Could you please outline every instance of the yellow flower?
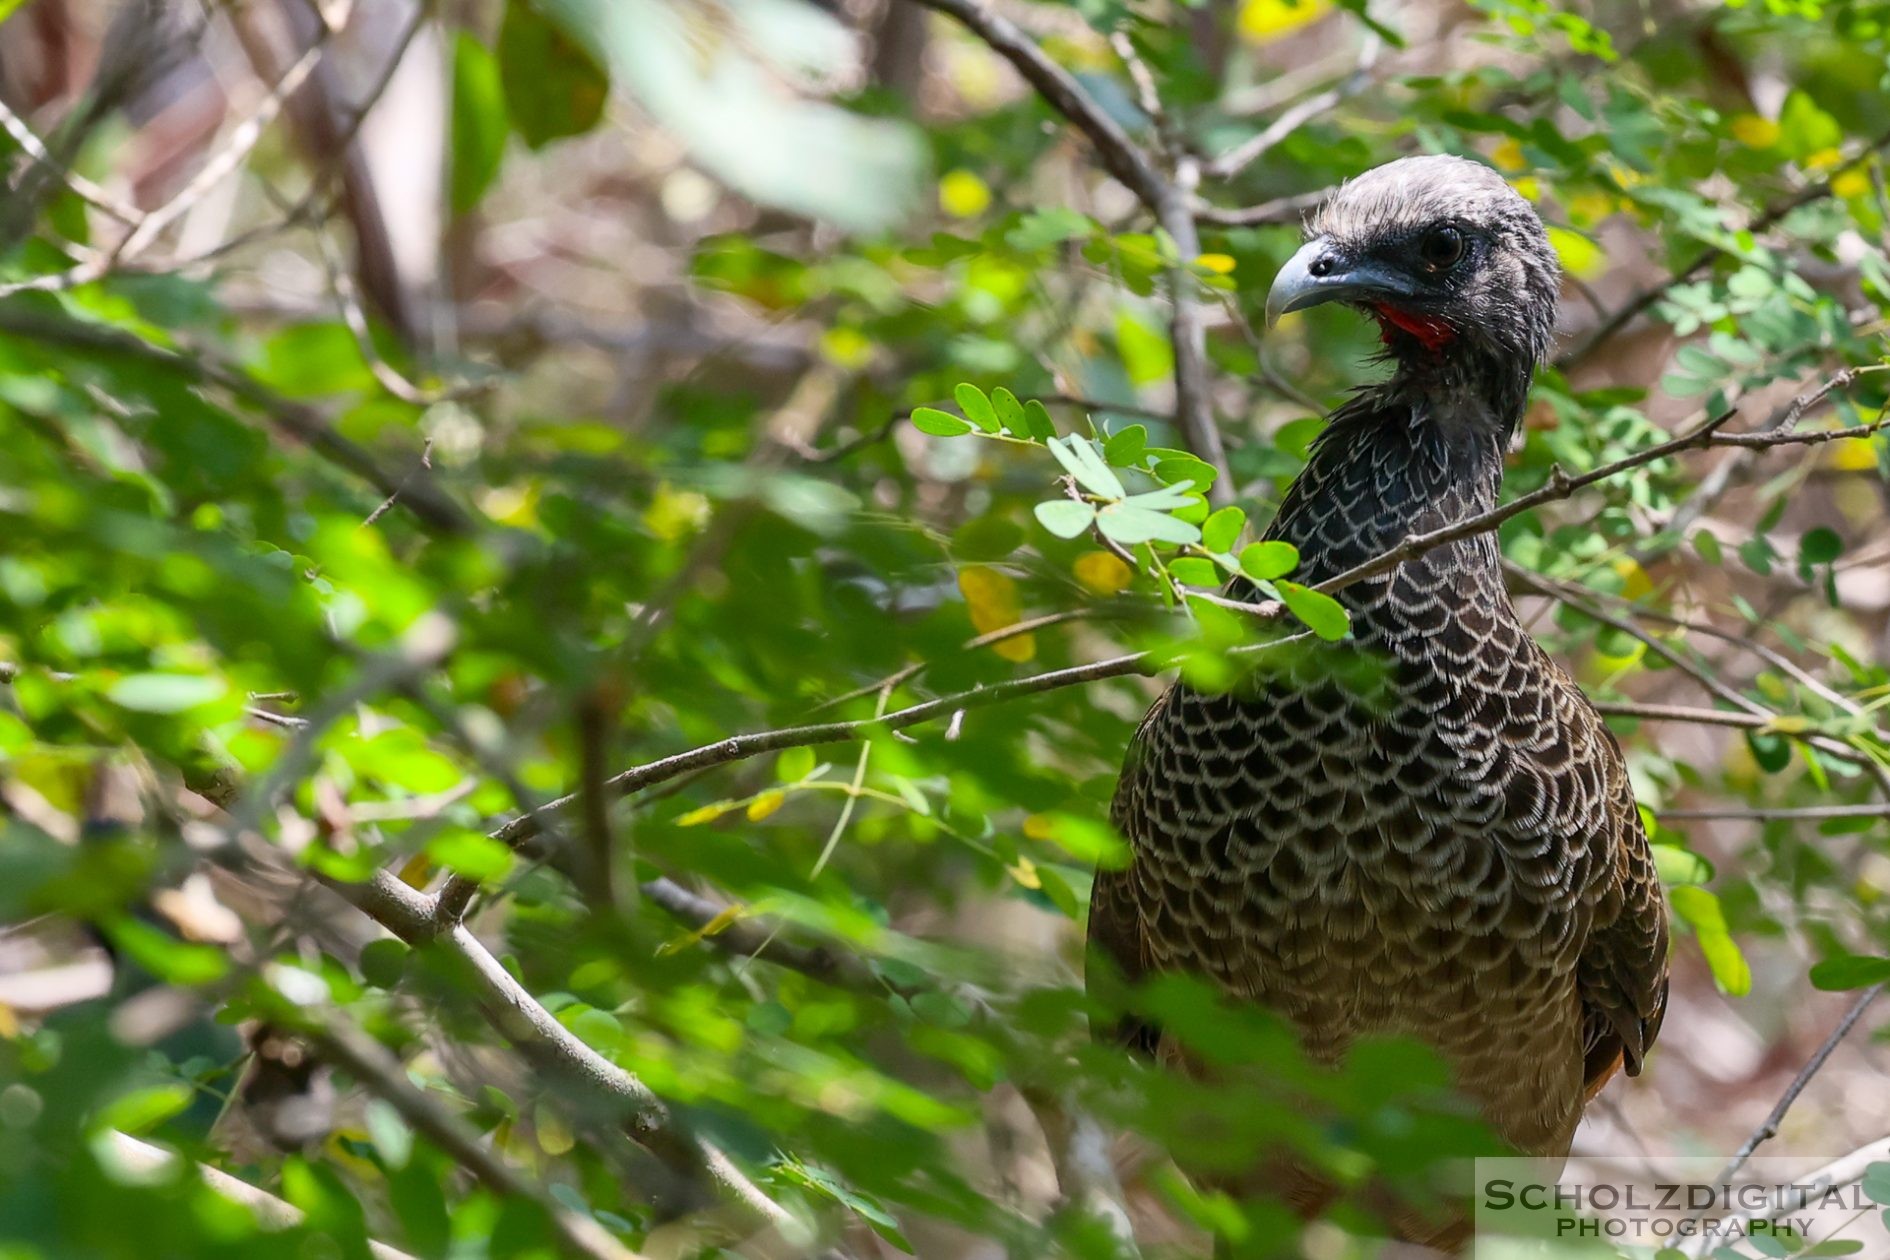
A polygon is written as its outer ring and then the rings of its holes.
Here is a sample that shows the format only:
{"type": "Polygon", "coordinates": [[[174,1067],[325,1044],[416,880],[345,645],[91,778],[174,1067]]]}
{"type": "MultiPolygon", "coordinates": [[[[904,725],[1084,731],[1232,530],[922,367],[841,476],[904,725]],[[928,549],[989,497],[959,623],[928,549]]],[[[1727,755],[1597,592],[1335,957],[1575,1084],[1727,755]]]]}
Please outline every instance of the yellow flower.
{"type": "MultiPolygon", "coordinates": [[[[1016,585],[1008,575],[987,566],[968,566],[959,572],[959,587],[965,599],[973,626],[981,635],[1008,628],[1021,620],[1021,607],[1016,585]]],[[[989,646],[1004,659],[1016,662],[1030,661],[1035,655],[1034,634],[1024,633],[999,640],[989,646]]]]}
{"type": "Polygon", "coordinates": [[[1731,125],[1732,136],[1741,144],[1751,149],[1769,149],[1777,144],[1781,136],[1781,129],[1778,123],[1752,113],[1743,113],[1734,118],[1731,125]]]}
{"type": "Polygon", "coordinates": [[[971,218],[983,213],[991,204],[992,196],[988,185],[975,173],[962,169],[955,169],[945,174],[939,185],[938,199],[940,207],[946,214],[959,218],[971,218]]]}
{"type": "Polygon", "coordinates": [[[1120,558],[1106,551],[1090,551],[1077,558],[1073,566],[1074,575],[1083,586],[1094,593],[1105,596],[1114,595],[1127,588],[1133,579],[1133,572],[1120,558]]]}

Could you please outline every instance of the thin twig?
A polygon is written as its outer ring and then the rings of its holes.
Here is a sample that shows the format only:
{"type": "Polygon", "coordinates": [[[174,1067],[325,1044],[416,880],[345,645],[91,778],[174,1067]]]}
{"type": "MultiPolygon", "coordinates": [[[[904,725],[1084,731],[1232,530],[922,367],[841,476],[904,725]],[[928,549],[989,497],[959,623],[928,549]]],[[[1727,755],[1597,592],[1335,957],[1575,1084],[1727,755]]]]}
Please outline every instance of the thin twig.
{"type": "Polygon", "coordinates": [[[1367,30],[1352,72],[1335,85],[1305,98],[1282,111],[1269,125],[1247,140],[1204,164],[1202,174],[1209,179],[1229,179],[1258,160],[1306,123],[1333,108],[1368,85],[1383,45],[1381,37],[1374,31],[1367,30]]]}
{"type": "Polygon", "coordinates": [[[1883,982],[1862,991],[1833,1030],[1790,1083],[1772,1110],[1759,1127],[1742,1145],[1716,1179],[1720,1185],[1728,1182],[1763,1143],[1776,1136],[1783,1120],[1795,1101],[1825,1064],[1835,1050],[1861,1019],[1870,1005],[1886,988],[1883,982]]]}
{"type": "Polygon", "coordinates": [[[0,297],[27,291],[61,291],[104,278],[123,260],[135,258],[157,239],[171,224],[195,207],[216,185],[233,173],[252,150],[288,100],[303,84],[324,55],[327,44],[346,19],[345,12],[341,21],[332,23],[324,13],[316,39],[268,92],[253,113],[233,130],[227,142],[201,167],[184,188],[163,205],[137,218],[130,231],[114,245],[68,271],[44,275],[0,287],[0,297]]]}
{"type": "Polygon", "coordinates": [[[59,162],[29,125],[0,99],[0,125],[30,158],[51,170],[69,188],[81,198],[122,223],[133,224],[142,216],[137,208],[121,201],[104,188],[59,162]]]}
{"type": "MultiPolygon", "coordinates": [[[[1315,589],[1328,594],[1365,579],[1381,575],[1438,546],[1491,531],[1519,515],[1547,503],[1568,498],[1578,490],[1675,454],[1718,446],[1769,447],[1816,444],[1844,437],[1864,437],[1890,425],[1890,417],[1869,425],[1833,431],[1798,432],[1787,427],[1764,433],[1726,434],[1719,431],[1739,412],[1732,406],[1677,437],[1623,457],[1572,478],[1557,465],[1551,467],[1547,483],[1535,491],[1451,525],[1406,537],[1399,545],[1318,585],[1315,589]]],[[[1866,373],[1890,369],[1890,365],[1871,365],[1846,369],[1799,396],[1784,408],[1790,416],[1801,417],[1809,408],[1866,373]]]]}
{"type": "Polygon", "coordinates": [[[792,1226],[792,1219],[712,1145],[680,1128],[664,1102],[636,1077],[599,1054],[574,1035],[534,998],[463,924],[441,931],[434,899],[410,887],[387,871],[377,871],[364,884],[328,880],[328,886],[391,932],[414,945],[430,945],[458,959],[488,1020],[542,1077],[569,1090],[621,1121],[634,1139],[679,1174],[711,1185],[759,1224],[779,1227],[792,1226]]]}
{"type": "Polygon", "coordinates": [[[1207,495],[1213,505],[1224,506],[1232,502],[1235,488],[1211,402],[1209,369],[1206,357],[1205,325],[1192,267],[1201,250],[1191,204],[1200,173],[1193,157],[1178,157],[1173,182],[1165,185],[1156,209],[1158,221],[1171,239],[1176,256],[1166,270],[1172,305],[1171,340],[1173,351],[1177,424],[1189,448],[1218,473],[1207,495]]]}
{"type": "Polygon", "coordinates": [[[1890,817],[1890,803],[1869,803],[1863,804],[1804,807],[1723,807],[1656,811],[1662,819],[1689,820],[1817,821],[1838,819],[1890,817]]]}
{"type": "Polygon", "coordinates": [[[952,17],[968,28],[1008,62],[1059,113],[1070,120],[1091,141],[1108,172],[1130,189],[1146,208],[1155,213],[1163,199],[1167,183],[1144,152],[1069,71],[1050,58],[1023,30],[993,9],[985,0],[912,0],[924,6],[952,17]]]}
{"type": "Polygon", "coordinates": [[[639,1260],[638,1254],[628,1249],[589,1215],[565,1206],[545,1189],[505,1163],[462,1118],[450,1113],[408,1078],[404,1065],[389,1051],[361,1031],[343,1022],[337,1012],[327,1011],[303,1032],[370,1092],[391,1106],[408,1124],[502,1198],[532,1201],[544,1211],[569,1251],[594,1260],[639,1260]]]}
{"type": "Polygon", "coordinates": [[[1198,201],[1191,209],[1196,223],[1206,226],[1225,228],[1299,224],[1306,212],[1320,205],[1333,194],[1332,187],[1277,198],[1249,207],[1229,209],[1198,201]]]}

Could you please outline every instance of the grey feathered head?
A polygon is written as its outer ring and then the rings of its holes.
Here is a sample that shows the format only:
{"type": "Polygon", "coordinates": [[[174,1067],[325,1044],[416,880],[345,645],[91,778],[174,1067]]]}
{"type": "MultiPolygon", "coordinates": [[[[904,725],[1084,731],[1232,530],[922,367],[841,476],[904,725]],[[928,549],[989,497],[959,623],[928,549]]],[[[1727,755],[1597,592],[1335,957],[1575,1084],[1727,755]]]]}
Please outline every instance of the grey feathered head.
{"type": "Polygon", "coordinates": [[[1403,363],[1420,367],[1428,361],[1484,359],[1529,370],[1547,354],[1556,322],[1560,267],[1536,210],[1497,173],[1481,164],[1451,156],[1419,156],[1393,161],[1346,182],[1310,220],[1308,242],[1281,270],[1268,297],[1267,319],[1329,301],[1342,300],[1378,317],[1389,349],[1403,363]]]}

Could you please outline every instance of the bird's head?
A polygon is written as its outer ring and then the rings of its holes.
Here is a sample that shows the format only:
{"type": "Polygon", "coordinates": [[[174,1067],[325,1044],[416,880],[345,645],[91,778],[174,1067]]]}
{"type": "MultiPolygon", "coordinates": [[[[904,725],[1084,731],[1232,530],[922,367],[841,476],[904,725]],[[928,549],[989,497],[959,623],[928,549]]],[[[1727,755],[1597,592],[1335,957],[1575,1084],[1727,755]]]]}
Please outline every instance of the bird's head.
{"type": "Polygon", "coordinates": [[[1555,325],[1559,285],[1558,261],[1535,209],[1492,169],[1452,156],[1420,156],[1393,161],[1346,182],[1310,220],[1308,241],[1278,273],[1267,299],[1267,320],[1329,301],[1344,301],[1377,317],[1389,352],[1406,367],[1428,373],[1442,367],[1485,367],[1527,375],[1547,352],[1555,325]]]}

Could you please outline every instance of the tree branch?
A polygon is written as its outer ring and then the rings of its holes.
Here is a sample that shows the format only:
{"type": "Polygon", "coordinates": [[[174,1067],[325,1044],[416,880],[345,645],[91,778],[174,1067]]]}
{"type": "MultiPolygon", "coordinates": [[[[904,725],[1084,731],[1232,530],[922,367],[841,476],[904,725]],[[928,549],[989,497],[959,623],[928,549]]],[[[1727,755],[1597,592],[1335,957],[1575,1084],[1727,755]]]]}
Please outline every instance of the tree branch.
{"type": "Polygon", "coordinates": [[[1168,185],[1149,158],[1069,72],[1043,52],[1028,35],[983,0],[911,0],[935,11],[949,15],[974,33],[1010,64],[1056,111],[1068,119],[1089,139],[1109,173],[1130,189],[1151,213],[1158,213],[1168,185]]]}
{"type": "MultiPolygon", "coordinates": [[[[194,1170],[211,1190],[220,1196],[249,1208],[266,1229],[285,1229],[299,1226],[307,1219],[301,1209],[263,1190],[208,1164],[193,1163],[194,1170]]],[[[106,1135],[114,1160],[141,1173],[165,1171],[186,1160],[183,1156],[112,1129],[106,1135]]],[[[410,1254],[370,1238],[367,1245],[372,1260],[416,1260],[410,1254]]]]}
{"type": "MultiPolygon", "coordinates": [[[[912,0],[957,19],[1012,65],[1046,102],[1087,136],[1108,172],[1130,189],[1172,240],[1177,257],[1167,270],[1173,310],[1171,324],[1176,394],[1176,421],[1190,450],[1219,473],[1209,496],[1217,503],[1228,503],[1232,493],[1231,477],[1209,399],[1209,379],[1205,348],[1205,330],[1189,269],[1200,250],[1193,214],[1194,192],[1199,176],[1194,160],[1176,148],[1173,175],[1164,175],[1150,158],[1069,72],[1049,57],[1024,32],[981,0],[912,0]]],[[[1125,57],[1147,110],[1158,123],[1163,117],[1151,80],[1130,47],[1125,57]]],[[[1117,48],[1129,47],[1123,38],[1117,48]]]]}
{"type": "Polygon", "coordinates": [[[1221,228],[1298,224],[1306,212],[1317,207],[1333,194],[1334,189],[1326,188],[1277,198],[1246,208],[1225,208],[1197,201],[1192,208],[1193,217],[1199,224],[1221,228]]]}
{"type": "Polygon", "coordinates": [[[1746,1141],[1718,1177],[1720,1184],[1729,1181],[1764,1142],[1776,1136],[1783,1119],[1802,1092],[1860,1020],[1870,1005],[1886,988],[1883,982],[1862,991],[1833,1030],[1790,1083],[1762,1124],[1746,1141]]]}
{"type": "Polygon", "coordinates": [[[680,1128],[663,1102],[644,1083],[582,1042],[545,1009],[463,925],[440,926],[435,899],[415,890],[384,870],[362,883],[326,881],[328,886],[378,923],[413,946],[433,946],[460,961],[488,1020],[543,1078],[570,1091],[622,1123],[631,1137],[687,1181],[709,1185],[759,1227],[793,1227],[793,1217],[770,1199],[717,1148],[680,1128]]]}
{"type": "Polygon", "coordinates": [[[1306,123],[1335,107],[1361,90],[1372,81],[1372,72],[1384,43],[1375,31],[1367,30],[1353,70],[1337,84],[1305,98],[1283,110],[1270,124],[1247,140],[1206,163],[1201,171],[1205,177],[1213,179],[1231,178],[1262,157],[1306,123]]]}
{"type": "Polygon", "coordinates": [[[302,1031],[376,1096],[390,1105],[414,1128],[501,1197],[529,1200],[542,1208],[570,1252],[595,1260],[642,1260],[637,1254],[626,1247],[591,1217],[572,1210],[500,1159],[461,1118],[448,1112],[410,1080],[402,1063],[372,1038],[340,1020],[335,1012],[327,1012],[302,1031]]]}

